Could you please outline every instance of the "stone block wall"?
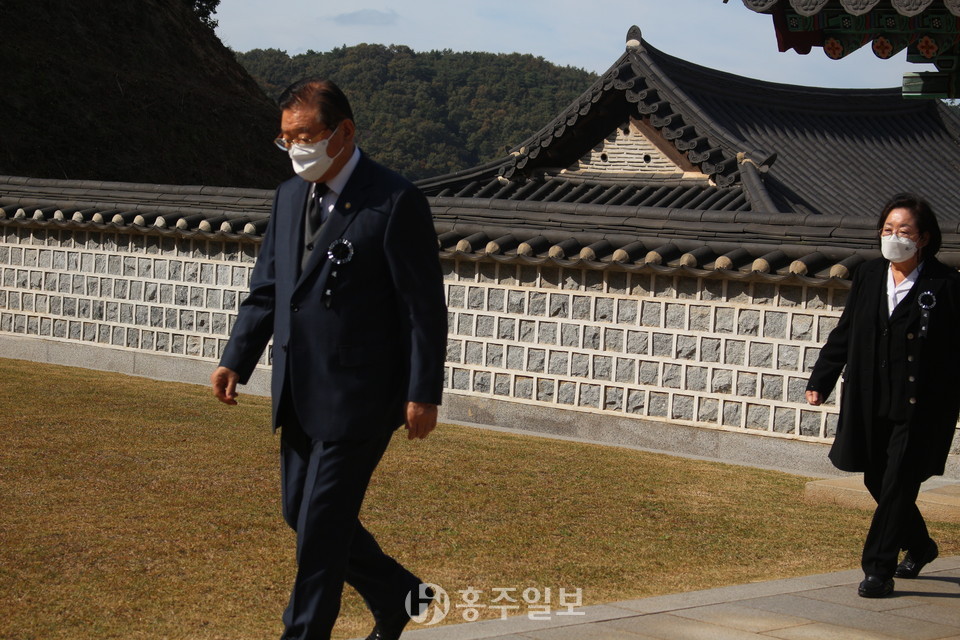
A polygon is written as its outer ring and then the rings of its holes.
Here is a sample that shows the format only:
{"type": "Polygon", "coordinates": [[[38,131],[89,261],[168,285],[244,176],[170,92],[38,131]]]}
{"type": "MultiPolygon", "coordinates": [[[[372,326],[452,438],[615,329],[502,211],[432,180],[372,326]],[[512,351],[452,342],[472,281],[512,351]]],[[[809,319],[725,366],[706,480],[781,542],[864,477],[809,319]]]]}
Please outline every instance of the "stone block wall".
{"type": "Polygon", "coordinates": [[[706,277],[697,278],[644,272],[604,271],[449,259],[444,261],[450,328],[446,382],[448,393],[470,394],[611,415],[663,419],[697,426],[819,440],[833,437],[837,412],[832,400],[821,409],[807,406],[804,396],[807,374],[842,310],[847,289],[706,277]]]}
{"type": "Polygon", "coordinates": [[[114,348],[215,360],[225,344],[239,304],[245,295],[258,244],[214,240],[199,235],[194,238],[117,232],[0,226],[0,333],[98,345],[114,348]]]}
{"type": "MultiPolygon", "coordinates": [[[[490,261],[476,262],[447,255],[442,259],[450,322],[445,393],[477,400],[485,398],[592,414],[668,422],[718,430],[823,442],[833,437],[836,421],[835,403],[812,409],[802,401],[807,373],[839,315],[846,297],[846,288],[707,277],[695,278],[651,272],[602,271],[490,261]]],[[[78,230],[54,225],[11,225],[0,226],[0,335],[55,341],[58,345],[86,345],[121,353],[197,361],[205,370],[219,358],[244,295],[259,245],[202,233],[191,237],[101,229],[78,230]]],[[[260,363],[270,365],[269,346],[260,363]]]]}

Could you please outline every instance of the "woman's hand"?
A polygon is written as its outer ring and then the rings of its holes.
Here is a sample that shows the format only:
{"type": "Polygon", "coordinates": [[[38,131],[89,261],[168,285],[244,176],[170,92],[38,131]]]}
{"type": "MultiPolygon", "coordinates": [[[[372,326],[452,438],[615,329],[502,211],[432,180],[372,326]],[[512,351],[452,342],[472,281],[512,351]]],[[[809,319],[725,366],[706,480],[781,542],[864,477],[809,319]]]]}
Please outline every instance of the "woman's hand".
{"type": "Polygon", "coordinates": [[[811,390],[807,390],[805,394],[808,404],[815,406],[819,406],[823,403],[825,399],[819,391],[811,390]]]}

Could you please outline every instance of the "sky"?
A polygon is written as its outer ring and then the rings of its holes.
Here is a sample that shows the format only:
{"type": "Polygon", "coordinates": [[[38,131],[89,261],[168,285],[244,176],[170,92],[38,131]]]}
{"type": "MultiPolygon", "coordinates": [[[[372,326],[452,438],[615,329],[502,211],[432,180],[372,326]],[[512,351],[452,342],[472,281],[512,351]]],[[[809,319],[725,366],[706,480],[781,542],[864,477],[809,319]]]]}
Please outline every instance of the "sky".
{"type": "Polygon", "coordinates": [[[772,18],[747,9],[740,0],[627,0],[407,0],[403,2],[380,0],[354,0],[348,3],[322,0],[222,0],[214,17],[219,23],[217,34],[227,47],[242,52],[257,48],[275,48],[293,55],[311,50],[319,52],[362,43],[406,45],[416,51],[448,50],[531,54],[563,66],[571,66],[602,74],[624,51],[627,30],[633,25],[639,26],[646,42],[664,52],[700,65],[756,79],[809,86],[858,88],[900,87],[904,72],[935,70],[931,65],[907,64],[905,51],[889,61],[878,59],[866,45],[841,61],[831,60],[817,47],[807,55],[778,51],[772,18]]]}

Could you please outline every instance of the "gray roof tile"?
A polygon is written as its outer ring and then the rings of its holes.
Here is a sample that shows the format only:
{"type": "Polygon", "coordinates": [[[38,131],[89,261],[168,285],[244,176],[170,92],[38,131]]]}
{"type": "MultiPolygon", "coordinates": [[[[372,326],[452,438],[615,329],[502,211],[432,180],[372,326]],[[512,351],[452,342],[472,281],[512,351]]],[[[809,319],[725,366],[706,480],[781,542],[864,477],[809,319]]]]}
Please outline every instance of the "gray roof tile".
{"type": "MultiPolygon", "coordinates": [[[[863,257],[876,255],[874,218],[891,191],[912,189],[930,199],[944,226],[944,261],[960,265],[960,208],[956,192],[956,167],[960,167],[960,117],[936,101],[903,101],[898,90],[819,89],[757,81],[700,67],[665,54],[642,42],[636,27],[627,36],[638,40],[579,99],[505,157],[473,168],[419,182],[432,204],[442,255],[463,259],[703,275],[722,269],[728,277],[819,283],[830,277],[845,279],[863,257]],[[563,172],[631,118],[640,119],[682,158],[706,175],[700,179],[674,174],[563,172]],[[753,263],[765,256],[772,259],[768,273],[753,273],[753,263]]],[[[154,233],[235,238],[255,242],[264,231],[271,209],[273,191],[235,188],[47,180],[0,176],[0,224],[105,229],[129,227],[154,233]]]]}

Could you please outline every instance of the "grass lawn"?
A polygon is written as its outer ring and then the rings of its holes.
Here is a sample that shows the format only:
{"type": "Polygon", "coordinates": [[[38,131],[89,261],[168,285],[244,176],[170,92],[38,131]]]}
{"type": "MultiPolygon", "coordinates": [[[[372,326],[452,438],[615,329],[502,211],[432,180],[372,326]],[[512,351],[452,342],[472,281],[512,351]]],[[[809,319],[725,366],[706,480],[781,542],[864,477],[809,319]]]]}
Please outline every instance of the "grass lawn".
{"type": "MultiPolygon", "coordinates": [[[[278,439],[270,431],[267,399],[243,396],[239,408],[220,405],[205,388],[70,368],[0,359],[0,435],[0,639],[160,639],[276,639],[294,568],[294,537],[279,516],[278,439]]],[[[870,513],[803,501],[804,477],[607,447],[443,425],[425,441],[409,442],[398,433],[375,475],[362,516],[386,550],[462,604],[458,590],[478,589],[480,604],[493,604],[497,588],[514,588],[513,598],[528,588],[552,589],[555,606],[559,589],[582,589],[583,605],[856,567],[870,513]]],[[[348,587],[336,638],[364,637],[373,625],[359,597],[348,587]]],[[[931,523],[944,556],[960,553],[960,524],[931,523]]],[[[458,609],[446,621],[462,622],[458,609]]]]}

